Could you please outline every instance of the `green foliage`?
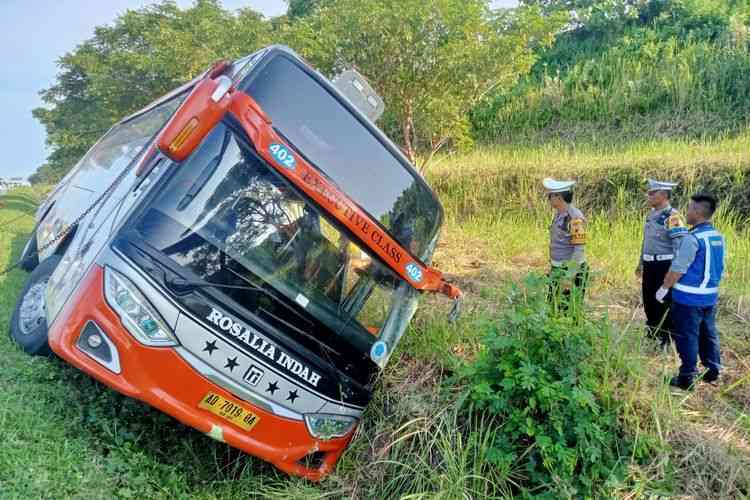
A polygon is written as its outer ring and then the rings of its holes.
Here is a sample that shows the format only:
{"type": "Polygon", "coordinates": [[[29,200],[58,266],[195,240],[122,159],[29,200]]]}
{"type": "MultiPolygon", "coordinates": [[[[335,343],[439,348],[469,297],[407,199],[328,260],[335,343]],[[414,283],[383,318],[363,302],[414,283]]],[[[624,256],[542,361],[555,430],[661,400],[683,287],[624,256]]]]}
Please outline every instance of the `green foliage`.
{"type": "Polygon", "coordinates": [[[547,303],[547,279],[530,274],[521,285],[513,285],[509,298],[509,308],[496,323],[487,325],[483,351],[475,362],[467,367],[464,374],[469,384],[468,396],[471,406],[492,416],[499,431],[485,458],[495,464],[506,477],[517,476],[526,496],[542,492],[541,497],[554,498],[592,496],[605,486],[610,486],[623,474],[619,458],[628,453],[627,446],[618,423],[618,405],[609,394],[602,394],[599,377],[607,361],[594,356],[594,344],[608,344],[612,330],[606,320],[591,321],[579,316],[555,314],[547,303]]]}
{"type": "Polygon", "coordinates": [[[494,15],[485,0],[458,1],[454,0],[322,0],[313,13],[293,24],[287,34],[289,44],[324,72],[331,73],[345,66],[355,65],[384,97],[390,114],[384,121],[391,135],[399,137],[408,155],[413,159],[419,150],[429,150],[450,139],[468,139],[466,113],[483,95],[496,88],[507,88],[529,70],[535,58],[534,48],[550,44],[554,30],[560,26],[560,17],[543,17],[538,9],[531,8],[494,15]]]}
{"type": "Polygon", "coordinates": [[[745,3],[725,0],[650,0],[632,5],[624,10],[627,14],[606,16],[599,21],[594,20],[558,37],[554,47],[541,57],[534,68],[533,76],[523,80],[511,91],[497,93],[473,110],[472,121],[475,136],[487,142],[536,135],[543,130],[547,136],[581,136],[579,124],[591,124],[583,133],[596,139],[607,131],[625,141],[632,134],[639,137],[670,136],[707,137],[745,128],[750,110],[750,54],[745,3]],[[601,29],[600,22],[605,22],[606,29],[601,29]]]}
{"type": "Polygon", "coordinates": [[[518,9],[491,11],[486,0],[427,0],[289,0],[288,14],[269,21],[250,9],[229,12],[216,0],[198,0],[184,11],[168,0],[120,15],[113,24],[96,28],[94,36],[60,58],[58,80],[41,94],[44,104],[33,115],[46,127],[50,156],[33,177],[34,182],[55,183],[113,123],[200,73],[216,59],[239,57],[274,41],[289,43],[328,75],[349,64],[357,67],[384,97],[388,108],[380,124],[414,161],[430,162],[432,152],[446,144],[465,151],[477,140],[489,142],[558,138],[569,140],[614,138],[618,141],[669,136],[705,138],[743,130],[750,112],[750,52],[748,22],[750,8],[745,0],[524,0],[518,9]]]}
{"type": "Polygon", "coordinates": [[[184,11],[168,0],[154,5],[123,13],[110,25],[96,28],[94,35],[59,60],[60,71],[56,83],[41,93],[44,106],[34,110],[34,116],[45,126],[51,154],[32,179],[36,182],[56,182],[113,123],[198,75],[216,60],[240,57],[274,41],[286,41],[329,74],[344,65],[356,65],[384,96],[391,114],[383,120],[392,136],[399,137],[412,160],[420,150],[436,148],[451,139],[458,148],[472,144],[466,112],[485,94],[495,88],[508,88],[532,67],[537,47],[550,45],[553,33],[561,24],[562,16],[542,16],[539,9],[527,8],[495,15],[489,9],[487,0],[386,1],[366,0],[289,0],[288,15],[269,21],[249,8],[232,13],[224,9],[218,0],[198,0],[184,11]]]}
{"type": "Polygon", "coordinates": [[[646,3],[641,0],[522,0],[520,4],[540,6],[546,13],[569,12],[573,15],[571,21],[573,26],[581,27],[590,32],[605,32],[615,26],[621,26],[638,14],[638,7],[646,3]]]}
{"type": "Polygon", "coordinates": [[[439,163],[427,177],[438,193],[448,213],[462,220],[495,212],[499,216],[519,212],[548,213],[547,199],[539,195],[540,179],[551,175],[578,180],[574,202],[588,214],[601,214],[612,220],[642,212],[644,208],[644,191],[646,178],[672,179],[679,184],[673,195],[673,204],[684,209],[690,194],[703,190],[715,193],[721,201],[721,205],[732,211],[743,224],[750,219],[750,157],[744,153],[750,141],[750,136],[746,136],[703,144],[694,144],[684,140],[656,143],[644,142],[632,143],[628,147],[594,151],[587,145],[570,146],[550,143],[542,149],[521,144],[476,150],[470,155],[438,158],[439,163]],[[475,167],[479,163],[486,167],[475,167]]]}
{"type": "Polygon", "coordinates": [[[288,6],[287,15],[290,20],[295,20],[301,17],[307,16],[313,12],[320,0],[287,0],[288,6]]]}
{"type": "Polygon", "coordinates": [[[218,0],[198,0],[189,8],[181,11],[174,2],[166,1],[138,10],[130,10],[119,16],[112,25],[96,27],[94,36],[63,56],[58,63],[60,70],[55,84],[40,93],[45,106],[34,110],[33,114],[46,128],[48,145],[53,149],[45,165],[33,179],[40,182],[57,181],[112,124],[141,108],[160,96],[195,77],[217,60],[240,57],[253,51],[269,42],[271,27],[257,12],[247,8],[232,13],[222,8],[218,0]]]}

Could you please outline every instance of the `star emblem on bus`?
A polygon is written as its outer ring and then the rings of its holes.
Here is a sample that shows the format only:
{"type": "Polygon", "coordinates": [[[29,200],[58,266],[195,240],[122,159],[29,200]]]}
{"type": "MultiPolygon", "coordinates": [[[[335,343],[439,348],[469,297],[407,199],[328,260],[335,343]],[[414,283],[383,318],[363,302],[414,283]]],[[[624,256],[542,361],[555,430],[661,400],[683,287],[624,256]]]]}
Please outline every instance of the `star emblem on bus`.
{"type": "Polygon", "coordinates": [[[297,390],[292,390],[294,391],[289,391],[289,396],[285,399],[293,403],[299,396],[297,390]]]}
{"type": "Polygon", "coordinates": [[[273,395],[279,388],[276,381],[272,382],[269,382],[266,391],[267,392],[271,393],[273,395]]]}
{"type": "Polygon", "coordinates": [[[228,368],[231,372],[234,368],[238,366],[240,364],[237,362],[237,358],[236,356],[233,358],[227,358],[226,364],[224,368],[228,368]]]}
{"type": "Polygon", "coordinates": [[[208,352],[209,356],[211,355],[213,351],[218,349],[216,345],[216,340],[212,340],[214,341],[207,341],[205,342],[205,346],[203,350],[208,352]]]}

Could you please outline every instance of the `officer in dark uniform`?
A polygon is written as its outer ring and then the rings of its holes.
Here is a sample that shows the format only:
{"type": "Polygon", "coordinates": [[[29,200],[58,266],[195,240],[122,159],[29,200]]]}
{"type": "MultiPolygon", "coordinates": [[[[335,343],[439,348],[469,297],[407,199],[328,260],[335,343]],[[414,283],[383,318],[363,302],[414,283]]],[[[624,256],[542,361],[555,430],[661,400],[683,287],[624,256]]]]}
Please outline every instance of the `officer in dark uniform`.
{"type": "Polygon", "coordinates": [[[572,204],[573,196],[572,189],[576,181],[558,181],[550,178],[546,178],[542,181],[550,203],[555,212],[550,228],[550,261],[551,267],[550,274],[551,282],[550,299],[559,299],[562,309],[569,309],[571,292],[574,286],[583,297],[588,277],[588,269],[585,256],[586,230],[586,219],[582,212],[572,204]]]}
{"type": "Polygon", "coordinates": [[[642,248],[636,274],[642,278],[642,296],[649,338],[659,338],[662,348],[669,345],[672,328],[670,313],[671,296],[667,296],[662,303],[656,300],[655,295],[661,286],[679,247],[681,238],[688,233],[683,216],[669,204],[672,190],[678,184],[648,179],[648,202],[652,208],[646,219],[644,228],[642,248]]]}

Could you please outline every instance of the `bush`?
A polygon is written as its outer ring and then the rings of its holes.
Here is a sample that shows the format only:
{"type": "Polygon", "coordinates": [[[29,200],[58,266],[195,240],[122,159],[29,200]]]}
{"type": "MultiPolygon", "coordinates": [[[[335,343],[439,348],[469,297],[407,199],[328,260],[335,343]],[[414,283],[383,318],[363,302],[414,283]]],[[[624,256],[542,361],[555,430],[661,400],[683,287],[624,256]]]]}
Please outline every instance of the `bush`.
{"type": "Polygon", "coordinates": [[[594,345],[608,343],[611,330],[606,320],[592,321],[580,315],[556,315],[547,303],[547,278],[531,274],[521,285],[514,285],[509,296],[510,308],[495,324],[488,324],[484,342],[485,348],[476,361],[465,368],[464,375],[468,383],[467,407],[491,417],[498,430],[485,458],[499,468],[501,474],[518,486],[523,495],[554,498],[595,496],[622,476],[620,457],[627,462],[629,444],[623,437],[618,421],[618,404],[600,383],[605,361],[594,354],[594,345]]]}

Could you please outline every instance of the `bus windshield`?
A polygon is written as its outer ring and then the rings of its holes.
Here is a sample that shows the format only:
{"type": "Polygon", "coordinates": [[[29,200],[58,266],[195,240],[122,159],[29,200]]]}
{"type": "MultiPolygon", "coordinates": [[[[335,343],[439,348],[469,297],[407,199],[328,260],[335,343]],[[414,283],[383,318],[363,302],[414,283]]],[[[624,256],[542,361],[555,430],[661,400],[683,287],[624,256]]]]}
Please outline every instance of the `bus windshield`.
{"type": "Polygon", "coordinates": [[[326,216],[305,200],[269,166],[229,127],[222,123],[211,132],[191,157],[178,167],[146,207],[136,224],[136,229],[148,244],[203,280],[212,283],[227,283],[235,276],[250,282],[266,283],[289,302],[302,309],[327,327],[328,332],[319,332],[321,341],[334,345],[341,336],[360,352],[367,352],[378,338],[391,309],[398,301],[396,291],[409,285],[352,241],[326,216]]]}
{"type": "Polygon", "coordinates": [[[312,164],[332,180],[347,195],[384,226],[397,241],[415,256],[423,260],[429,257],[429,248],[441,224],[442,211],[433,192],[364,124],[341,103],[340,98],[335,96],[302,68],[300,64],[283,54],[276,54],[258,65],[239,87],[254,99],[271,119],[274,128],[312,164]]]}

